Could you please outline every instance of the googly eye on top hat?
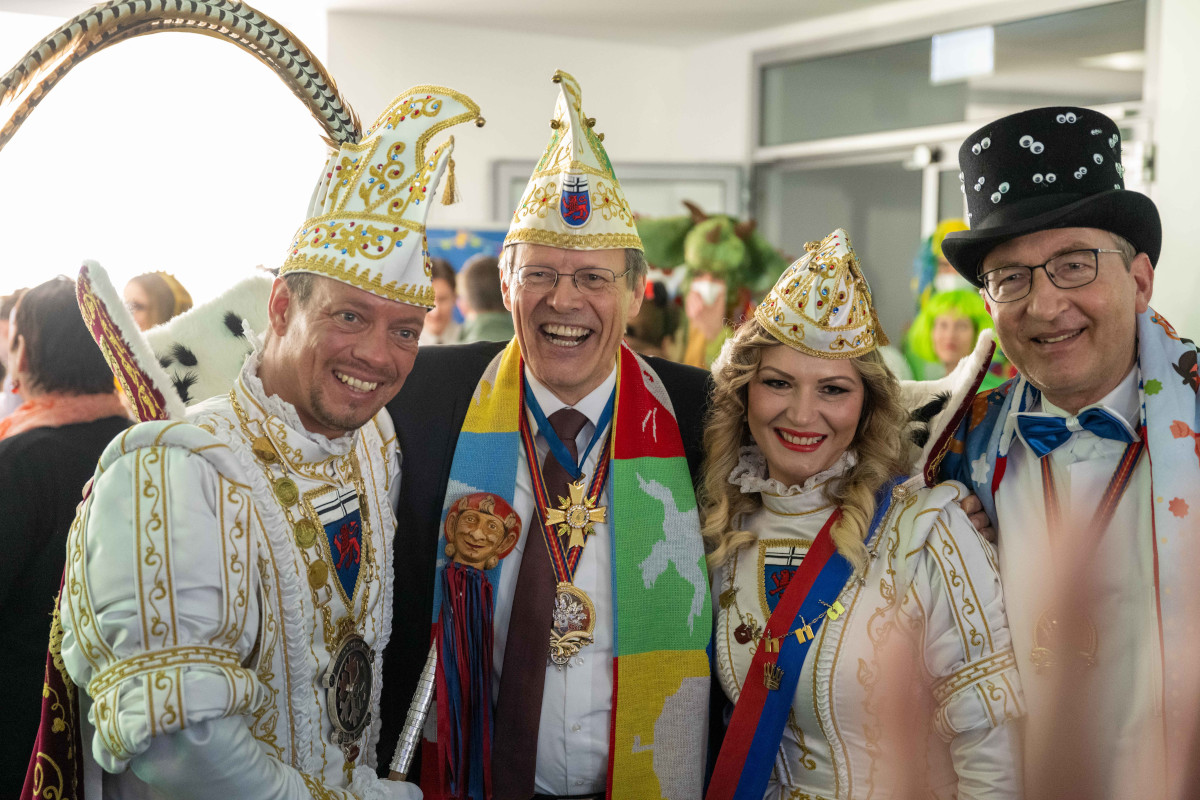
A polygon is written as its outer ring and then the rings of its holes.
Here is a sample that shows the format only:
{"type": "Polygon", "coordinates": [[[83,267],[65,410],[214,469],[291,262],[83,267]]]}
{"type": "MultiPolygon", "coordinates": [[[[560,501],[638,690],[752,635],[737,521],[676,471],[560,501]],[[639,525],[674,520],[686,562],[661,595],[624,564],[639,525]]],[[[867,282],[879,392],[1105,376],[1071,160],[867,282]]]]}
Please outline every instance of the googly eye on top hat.
{"type": "Polygon", "coordinates": [[[949,234],[943,242],[943,253],[958,272],[978,287],[978,267],[991,249],[1009,239],[1046,229],[1072,227],[1098,228],[1127,238],[1156,265],[1161,247],[1161,224],[1156,206],[1146,195],[1125,189],[1119,128],[1109,117],[1088,108],[1048,107],[1019,112],[987,124],[966,138],[959,151],[960,176],[967,206],[969,230],[949,234]]]}

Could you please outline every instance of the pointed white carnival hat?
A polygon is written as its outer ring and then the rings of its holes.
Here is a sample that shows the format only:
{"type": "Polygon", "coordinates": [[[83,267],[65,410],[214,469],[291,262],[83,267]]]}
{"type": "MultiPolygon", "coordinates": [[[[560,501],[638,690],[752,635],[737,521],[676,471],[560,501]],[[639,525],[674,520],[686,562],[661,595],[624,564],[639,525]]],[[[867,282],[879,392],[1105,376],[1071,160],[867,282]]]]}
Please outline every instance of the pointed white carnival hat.
{"type": "Polygon", "coordinates": [[[806,254],[788,267],[755,312],[756,319],[774,336],[785,344],[807,354],[823,358],[850,358],[857,357],[888,343],[873,306],[870,289],[846,231],[839,228],[820,241],[806,243],[806,254]]]}
{"type": "Polygon", "coordinates": [[[467,96],[445,87],[417,86],[394,99],[359,142],[344,142],[328,161],[312,197],[306,221],[292,241],[279,274],[310,272],[332,278],[387,299],[427,308],[435,305],[425,235],[426,217],[443,171],[451,169],[442,203],[453,203],[453,136],[430,149],[430,139],[448,127],[470,120],[483,125],[478,106],[467,96]]]}
{"type": "Polygon", "coordinates": [[[559,69],[553,79],[560,87],[549,144],[535,168],[505,239],[504,245],[525,242],[575,250],[589,250],[627,248],[644,249],[630,209],[603,145],[603,135],[594,131],[595,119],[583,115],[579,83],[570,75],[559,69]]]}

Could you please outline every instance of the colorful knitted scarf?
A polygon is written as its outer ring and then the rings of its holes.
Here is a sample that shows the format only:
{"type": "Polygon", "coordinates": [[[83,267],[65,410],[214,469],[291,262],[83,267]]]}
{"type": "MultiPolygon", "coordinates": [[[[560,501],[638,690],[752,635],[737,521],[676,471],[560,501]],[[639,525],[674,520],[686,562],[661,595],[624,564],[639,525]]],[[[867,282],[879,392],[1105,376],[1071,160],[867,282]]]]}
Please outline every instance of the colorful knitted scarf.
{"type": "MultiPolygon", "coordinates": [[[[613,566],[615,651],[607,794],[608,798],[700,798],[702,793],[710,671],[706,651],[711,629],[711,608],[696,503],[678,425],[662,381],[641,358],[623,345],[619,357],[609,479],[610,542],[596,541],[591,547],[610,547],[613,566]]],[[[523,458],[519,427],[522,358],[516,339],[489,364],[475,390],[456,447],[442,514],[464,493],[491,492],[513,504],[518,466],[523,458]]],[[[450,559],[440,554],[433,606],[435,640],[442,601],[442,574],[450,559]]],[[[524,536],[539,535],[537,515],[524,522],[524,536]]],[[[493,587],[498,585],[504,559],[486,573],[493,587]]],[[[424,786],[427,798],[435,796],[440,787],[424,786]]]]}

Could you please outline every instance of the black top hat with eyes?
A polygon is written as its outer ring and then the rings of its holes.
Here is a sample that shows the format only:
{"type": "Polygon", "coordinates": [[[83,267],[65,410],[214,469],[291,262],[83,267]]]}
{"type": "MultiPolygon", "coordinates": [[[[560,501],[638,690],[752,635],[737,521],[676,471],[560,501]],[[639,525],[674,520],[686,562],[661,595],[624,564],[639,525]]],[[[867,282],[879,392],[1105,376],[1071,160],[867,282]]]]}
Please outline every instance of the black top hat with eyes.
{"type": "Polygon", "coordinates": [[[991,249],[1009,239],[1046,229],[1073,227],[1097,228],[1123,236],[1156,265],[1161,248],[1161,223],[1155,203],[1141,193],[1125,190],[1120,135],[1114,122],[1099,112],[1083,108],[1049,106],[1006,116],[979,129],[968,138],[959,150],[960,177],[966,197],[970,230],[948,234],[942,245],[943,253],[957,271],[976,286],[981,285],[978,276],[979,264],[991,249]]]}

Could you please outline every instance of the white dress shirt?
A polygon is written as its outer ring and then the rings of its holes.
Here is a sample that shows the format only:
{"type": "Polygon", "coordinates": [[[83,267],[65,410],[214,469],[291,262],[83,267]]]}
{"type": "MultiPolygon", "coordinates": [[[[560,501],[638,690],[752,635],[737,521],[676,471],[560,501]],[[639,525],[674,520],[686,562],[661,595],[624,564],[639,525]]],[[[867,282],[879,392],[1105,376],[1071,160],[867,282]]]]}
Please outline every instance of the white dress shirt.
{"type": "MultiPolygon", "coordinates": [[[[544,794],[573,795],[604,791],[606,785],[613,673],[613,644],[612,545],[608,523],[595,523],[577,567],[573,583],[587,594],[595,606],[594,640],[565,666],[554,665],[548,657],[537,749],[535,792],[544,794]]],[[[524,523],[524,532],[503,568],[495,596],[493,664],[493,700],[498,695],[510,616],[523,553],[530,536],[540,536],[528,463],[523,451],[518,465],[513,507],[524,523]]],[[[572,407],[589,418],[575,439],[580,456],[587,447],[616,384],[616,366],[604,382],[572,407]]],[[[547,419],[556,411],[568,407],[527,371],[529,385],[547,419]]],[[[602,432],[583,465],[584,477],[589,483],[602,456],[606,430],[602,432]]],[[[526,411],[537,449],[537,464],[541,464],[549,448],[530,413],[526,411]]],[[[610,492],[605,486],[599,505],[609,506],[610,492]]],[[[551,632],[546,630],[547,652],[551,632]]]]}
{"type": "MultiPolygon", "coordinates": [[[[1085,613],[1096,631],[1095,664],[1085,670],[1097,752],[1088,760],[1093,769],[1103,772],[1101,781],[1112,798],[1161,796],[1152,784],[1165,772],[1162,725],[1159,631],[1156,602],[1148,458],[1143,453],[1110,522],[1103,531],[1087,529],[1127,445],[1081,430],[1049,455],[1060,502],[1063,524],[1083,533],[1086,583],[1093,593],[1085,613]]],[[[1064,564],[1055,550],[1072,531],[1047,531],[1040,461],[1018,436],[1009,449],[1007,470],[996,493],[1000,560],[1009,620],[1030,719],[1026,748],[1027,767],[1046,757],[1046,744],[1035,740],[1040,715],[1056,713],[1053,682],[1060,667],[1037,671],[1031,657],[1038,619],[1053,608],[1062,573],[1080,563],[1064,564]]],[[[1139,372],[1136,367],[1100,402],[1140,436],[1139,372]]],[[[1070,418],[1071,414],[1043,399],[1031,409],[1070,418]]]]}

